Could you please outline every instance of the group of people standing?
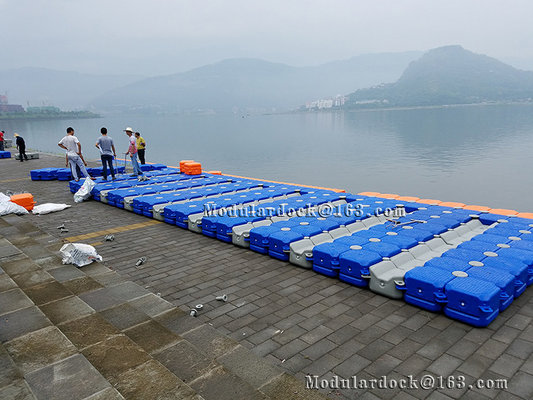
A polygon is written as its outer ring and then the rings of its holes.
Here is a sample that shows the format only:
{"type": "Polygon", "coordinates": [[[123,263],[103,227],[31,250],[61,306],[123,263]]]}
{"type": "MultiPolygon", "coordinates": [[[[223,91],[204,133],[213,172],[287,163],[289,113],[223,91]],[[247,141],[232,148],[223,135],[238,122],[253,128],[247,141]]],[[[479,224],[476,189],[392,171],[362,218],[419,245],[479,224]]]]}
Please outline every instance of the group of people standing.
{"type": "MultiPolygon", "coordinates": [[[[26,145],[24,140],[18,133],[14,133],[14,137],[17,149],[18,149],[20,158],[20,162],[23,162],[24,160],[28,161],[28,156],[27,156],[25,151],[26,149],[26,145]]],[[[4,140],[5,131],[1,130],[3,131],[0,131],[0,151],[5,151],[4,140]]]]}
{"type": "MultiPolygon", "coordinates": [[[[66,167],[70,166],[74,180],[79,181],[80,177],[78,171],[85,177],[90,177],[86,168],[87,164],[82,156],[81,144],[76,136],[74,136],[75,131],[71,126],[67,130],[67,135],[60,140],[58,146],[66,150],[66,167]]],[[[145,153],[146,143],[138,131],[134,133],[132,127],[127,127],[124,131],[129,138],[129,143],[128,150],[124,155],[129,155],[133,168],[133,177],[138,177],[139,180],[143,181],[148,179],[140,168],[137,158],[138,156],[142,166],[145,162],[145,153]]],[[[107,135],[107,128],[102,127],[100,131],[101,135],[98,139],[95,145],[100,151],[103,170],[103,178],[107,181],[108,173],[108,167],[112,180],[115,180],[115,170],[113,166],[113,161],[116,157],[116,152],[113,139],[107,135]]]]}

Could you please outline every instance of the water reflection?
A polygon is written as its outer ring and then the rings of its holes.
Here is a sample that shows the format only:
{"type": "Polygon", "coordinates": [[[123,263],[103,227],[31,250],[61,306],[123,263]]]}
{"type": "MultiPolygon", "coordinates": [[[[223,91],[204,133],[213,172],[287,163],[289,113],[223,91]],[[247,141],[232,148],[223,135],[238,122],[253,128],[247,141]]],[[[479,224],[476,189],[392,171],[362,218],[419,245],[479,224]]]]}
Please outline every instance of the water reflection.
{"type": "Polygon", "coordinates": [[[386,111],[373,111],[252,116],[220,116],[112,117],[92,120],[30,121],[2,121],[0,129],[5,129],[10,137],[15,130],[22,134],[30,148],[60,153],[57,143],[64,134],[67,126],[73,126],[84,147],[87,158],[98,159],[98,154],[94,146],[101,126],[107,126],[119,153],[127,149],[127,140],[122,130],[127,125],[139,130],[147,141],[147,159],[176,166],[179,159],[198,159],[209,169],[217,169],[229,173],[323,186],[338,187],[354,192],[371,190],[452,200],[533,212],[533,184],[531,174],[533,167],[533,106],[515,105],[386,111]]]}

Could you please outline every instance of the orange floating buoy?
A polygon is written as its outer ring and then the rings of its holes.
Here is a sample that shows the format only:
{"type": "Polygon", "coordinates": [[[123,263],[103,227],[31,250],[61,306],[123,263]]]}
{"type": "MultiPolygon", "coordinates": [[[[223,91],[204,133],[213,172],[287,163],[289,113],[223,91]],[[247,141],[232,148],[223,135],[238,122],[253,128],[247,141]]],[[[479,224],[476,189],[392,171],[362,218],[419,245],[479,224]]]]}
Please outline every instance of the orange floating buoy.
{"type": "Polygon", "coordinates": [[[455,208],[462,208],[466,205],[464,203],[456,202],[442,202],[438,205],[441,206],[455,208]]]}
{"type": "Polygon", "coordinates": [[[409,202],[416,202],[421,199],[419,197],[409,196],[401,196],[395,199],[397,200],[409,202]]]}
{"type": "Polygon", "coordinates": [[[421,199],[417,201],[419,203],[433,205],[440,205],[442,202],[440,200],[432,199],[421,199]]]}
{"type": "Polygon", "coordinates": [[[184,172],[184,168],[185,164],[192,162],[194,162],[194,160],[181,160],[179,164],[180,170],[180,172],[184,172]]]}
{"type": "Polygon", "coordinates": [[[358,195],[367,196],[375,197],[380,196],[380,193],[378,192],[362,192],[358,193],[358,195]]]}
{"type": "Polygon", "coordinates": [[[520,213],[519,213],[515,216],[517,217],[531,219],[533,219],[533,213],[522,212],[520,213]]]}
{"type": "Polygon", "coordinates": [[[489,213],[495,214],[509,216],[514,216],[518,214],[518,212],[514,210],[504,209],[490,209],[489,213]]]}
{"type": "Polygon", "coordinates": [[[205,172],[211,174],[216,175],[222,175],[222,172],[220,171],[214,170],[216,171],[207,171],[205,172]]]}
{"type": "Polygon", "coordinates": [[[29,193],[24,193],[20,194],[12,195],[10,198],[11,201],[25,208],[26,210],[31,211],[36,203],[34,200],[33,195],[29,193]]]}
{"type": "Polygon", "coordinates": [[[463,209],[476,211],[483,212],[489,212],[490,210],[490,208],[485,206],[471,205],[465,205],[463,208],[463,209]]]}

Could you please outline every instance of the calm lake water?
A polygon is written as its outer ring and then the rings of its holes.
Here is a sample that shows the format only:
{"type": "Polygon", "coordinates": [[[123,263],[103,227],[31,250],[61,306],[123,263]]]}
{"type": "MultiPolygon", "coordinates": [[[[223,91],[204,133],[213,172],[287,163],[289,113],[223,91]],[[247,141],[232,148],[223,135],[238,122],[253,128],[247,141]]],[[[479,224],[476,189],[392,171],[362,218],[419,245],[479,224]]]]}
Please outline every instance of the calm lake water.
{"type": "Polygon", "coordinates": [[[430,109],[248,116],[164,116],[110,117],[86,120],[34,121],[0,121],[0,128],[8,132],[8,138],[16,131],[25,138],[28,147],[49,152],[62,153],[57,144],[68,126],[74,127],[87,159],[99,159],[99,152],[94,146],[100,127],[106,126],[119,152],[125,153],[128,139],[122,131],[128,125],[139,131],[147,141],[147,161],[176,165],[182,159],[193,159],[201,162],[205,169],[217,169],[230,174],[320,186],[342,188],[349,192],[374,191],[460,202],[533,212],[533,105],[501,105],[430,109]]]}

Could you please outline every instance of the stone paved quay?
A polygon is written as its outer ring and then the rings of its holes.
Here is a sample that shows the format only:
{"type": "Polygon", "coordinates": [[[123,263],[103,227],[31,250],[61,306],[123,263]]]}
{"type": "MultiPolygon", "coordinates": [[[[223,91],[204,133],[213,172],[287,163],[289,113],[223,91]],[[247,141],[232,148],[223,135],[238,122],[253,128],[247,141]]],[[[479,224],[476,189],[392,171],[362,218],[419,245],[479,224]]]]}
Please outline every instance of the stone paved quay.
{"type": "Polygon", "coordinates": [[[62,158],[44,155],[25,164],[10,160],[0,160],[0,191],[31,192],[38,203],[55,202],[73,204],[73,208],[43,216],[3,217],[0,223],[0,255],[22,252],[0,259],[3,271],[0,298],[1,324],[7,316],[20,314],[20,320],[33,322],[10,328],[0,325],[2,348],[0,359],[0,399],[11,393],[32,393],[39,398],[49,398],[47,390],[78,390],[84,393],[64,398],[112,398],[119,393],[128,398],[158,398],[141,390],[179,391],[189,398],[312,398],[320,393],[302,390],[307,374],[329,379],[335,376],[364,379],[420,377],[424,375],[464,377],[468,386],[461,389],[357,389],[321,390],[331,399],[438,399],[461,398],[533,399],[533,289],[528,289],[487,328],[479,329],[364,290],[269,257],[94,201],[74,204],[66,182],[29,180],[29,169],[62,166],[62,158]],[[58,264],[56,253],[63,241],[75,241],[94,245],[105,262],[80,269],[58,264]],[[51,369],[81,368],[93,384],[77,386],[67,377],[57,388],[50,386],[51,369]],[[468,388],[478,379],[508,379],[507,390],[468,388]],[[157,316],[160,308],[140,302],[143,298],[178,307],[157,316]],[[117,356],[105,357],[108,349],[119,349],[136,360],[130,364],[117,356]],[[29,271],[40,271],[34,278],[18,270],[21,257],[31,264],[29,271]],[[33,340],[48,342],[53,356],[41,355],[33,340]],[[67,296],[72,299],[65,316],[53,306],[67,296]],[[185,311],[202,302],[205,308],[196,319],[188,316],[185,311]],[[83,318],[95,318],[110,331],[89,328],[98,325],[83,318]],[[228,303],[216,302],[215,295],[228,294],[228,303]],[[116,241],[106,243],[102,238],[112,231],[116,241]],[[135,261],[143,255],[149,260],[138,268],[135,261]],[[64,223],[70,232],[62,234],[56,227],[64,223]],[[137,373],[144,385],[133,385],[137,373]],[[89,339],[84,338],[82,330],[87,328],[89,339]],[[168,378],[171,383],[154,384],[168,378]],[[45,260],[54,259],[52,266],[45,260]]]}

